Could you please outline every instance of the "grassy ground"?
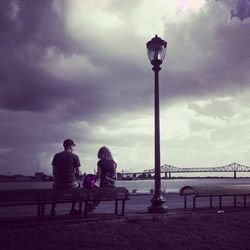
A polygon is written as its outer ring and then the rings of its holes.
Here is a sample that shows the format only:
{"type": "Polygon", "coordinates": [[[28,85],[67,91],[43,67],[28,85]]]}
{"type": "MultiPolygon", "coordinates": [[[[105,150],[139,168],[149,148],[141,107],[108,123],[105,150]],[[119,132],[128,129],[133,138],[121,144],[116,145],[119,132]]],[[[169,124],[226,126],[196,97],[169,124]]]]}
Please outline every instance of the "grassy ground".
{"type": "Polygon", "coordinates": [[[76,222],[55,222],[35,224],[4,225],[0,226],[0,249],[94,249],[169,249],[191,249],[189,250],[202,249],[250,249],[250,212],[230,212],[226,213],[186,213],[170,214],[162,216],[132,216],[119,219],[101,219],[76,222]]]}

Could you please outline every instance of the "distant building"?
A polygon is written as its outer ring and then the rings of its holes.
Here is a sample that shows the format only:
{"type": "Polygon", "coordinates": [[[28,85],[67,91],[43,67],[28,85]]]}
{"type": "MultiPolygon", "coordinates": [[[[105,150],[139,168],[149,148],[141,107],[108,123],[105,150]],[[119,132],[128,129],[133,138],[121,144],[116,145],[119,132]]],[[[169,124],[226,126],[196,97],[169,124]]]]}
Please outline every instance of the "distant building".
{"type": "Polygon", "coordinates": [[[44,173],[42,172],[36,172],[34,176],[35,178],[35,180],[40,181],[42,181],[44,178],[44,173]]]}
{"type": "Polygon", "coordinates": [[[122,180],[122,174],[119,172],[117,172],[117,178],[118,180],[122,180]]]}

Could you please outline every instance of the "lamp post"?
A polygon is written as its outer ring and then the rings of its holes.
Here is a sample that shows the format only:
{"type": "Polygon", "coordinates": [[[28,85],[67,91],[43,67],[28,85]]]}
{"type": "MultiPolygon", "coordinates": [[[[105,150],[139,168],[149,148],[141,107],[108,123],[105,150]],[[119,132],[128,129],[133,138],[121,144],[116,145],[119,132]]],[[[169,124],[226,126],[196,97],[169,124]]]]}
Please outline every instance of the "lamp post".
{"type": "Polygon", "coordinates": [[[155,37],[150,40],[147,44],[147,51],[148,57],[150,61],[153,66],[152,69],[155,74],[155,93],[154,104],[155,113],[154,111],[155,119],[155,190],[154,195],[151,201],[151,205],[148,209],[148,213],[166,213],[168,209],[165,203],[165,199],[161,195],[161,171],[160,166],[161,168],[160,157],[160,125],[159,112],[160,114],[159,105],[159,76],[160,66],[165,56],[167,47],[167,42],[163,40],[155,34],[155,37]]]}

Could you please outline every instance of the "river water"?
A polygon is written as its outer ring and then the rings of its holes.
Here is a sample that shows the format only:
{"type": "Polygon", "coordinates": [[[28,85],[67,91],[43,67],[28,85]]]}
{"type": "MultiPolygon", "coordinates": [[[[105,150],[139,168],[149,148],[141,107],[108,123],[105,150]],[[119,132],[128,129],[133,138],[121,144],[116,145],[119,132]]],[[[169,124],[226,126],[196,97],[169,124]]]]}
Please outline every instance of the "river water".
{"type": "MultiPolygon", "coordinates": [[[[206,179],[207,178],[202,178],[198,179],[162,179],[161,184],[161,189],[166,193],[178,193],[180,188],[187,185],[223,185],[250,184],[250,178],[241,178],[237,179],[225,178],[214,179],[210,178],[206,179]]],[[[154,180],[129,180],[127,181],[117,181],[116,186],[126,187],[132,194],[133,191],[139,194],[150,194],[150,189],[154,189],[154,180]]],[[[52,187],[53,182],[0,182],[0,190],[15,189],[48,188],[52,187]]]]}

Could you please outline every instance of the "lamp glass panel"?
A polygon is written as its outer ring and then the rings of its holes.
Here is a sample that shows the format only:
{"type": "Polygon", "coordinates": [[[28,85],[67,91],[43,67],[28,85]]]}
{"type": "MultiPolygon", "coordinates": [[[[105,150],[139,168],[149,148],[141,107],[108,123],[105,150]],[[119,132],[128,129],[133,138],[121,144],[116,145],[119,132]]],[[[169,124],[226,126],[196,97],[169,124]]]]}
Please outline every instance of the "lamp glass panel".
{"type": "Polygon", "coordinates": [[[166,48],[163,44],[155,43],[150,43],[152,44],[148,44],[148,56],[150,61],[152,62],[154,60],[161,60],[161,62],[164,58],[166,53],[166,48]]]}

